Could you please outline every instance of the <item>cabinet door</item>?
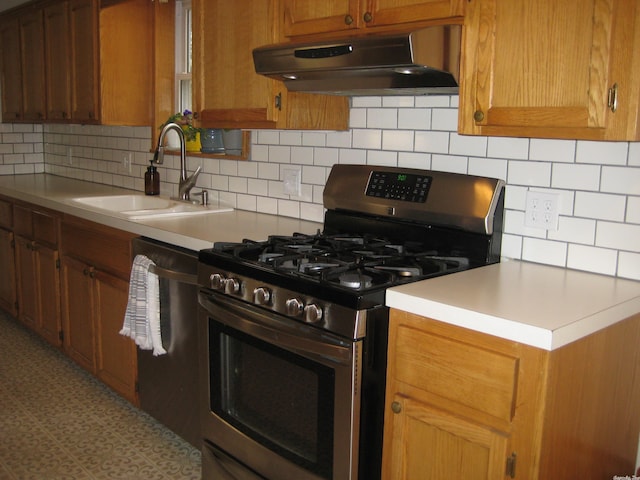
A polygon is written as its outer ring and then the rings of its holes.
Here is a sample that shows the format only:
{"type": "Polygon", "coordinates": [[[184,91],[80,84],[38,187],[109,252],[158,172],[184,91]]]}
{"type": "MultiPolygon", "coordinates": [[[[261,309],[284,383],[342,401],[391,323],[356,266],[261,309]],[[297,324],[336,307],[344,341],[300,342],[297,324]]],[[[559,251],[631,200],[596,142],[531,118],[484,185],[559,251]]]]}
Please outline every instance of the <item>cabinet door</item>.
{"type": "Polygon", "coordinates": [[[69,39],[68,3],[64,1],[47,6],[44,10],[45,58],[46,70],[46,78],[47,120],[60,121],[68,120],[70,116],[70,77],[69,73],[70,67],[69,54],[70,50],[69,39]]]}
{"type": "Polygon", "coordinates": [[[136,378],[137,364],[135,343],[130,339],[119,334],[122,327],[128,298],[128,282],[96,269],[94,280],[95,296],[96,301],[95,322],[97,329],[97,375],[101,380],[130,401],[136,404],[136,378]]]}
{"type": "Polygon", "coordinates": [[[13,316],[17,316],[17,300],[16,287],[15,264],[14,241],[13,232],[4,229],[0,229],[0,269],[3,273],[0,276],[0,307],[13,316]]]}
{"type": "Polygon", "coordinates": [[[365,6],[363,7],[364,11],[362,15],[364,23],[368,27],[387,25],[394,25],[426,20],[442,19],[450,17],[461,16],[464,14],[464,0],[364,0],[365,6]]]}
{"type": "Polygon", "coordinates": [[[283,0],[283,36],[289,37],[321,33],[346,31],[358,28],[360,16],[360,0],[336,0],[320,2],[316,0],[283,0]]]}
{"type": "Polygon", "coordinates": [[[71,103],[71,116],[74,121],[84,123],[94,123],[98,121],[99,101],[99,90],[98,43],[97,39],[98,23],[97,5],[95,0],[69,0],[70,49],[70,81],[71,103]]]}
{"type": "Polygon", "coordinates": [[[200,126],[211,128],[256,128],[344,130],[348,128],[349,107],[347,98],[334,96],[288,92],[282,83],[255,73],[252,54],[254,48],[275,42],[279,34],[279,24],[275,8],[277,2],[254,2],[250,0],[238,0],[234,2],[225,2],[221,0],[193,0],[194,25],[193,58],[193,81],[194,109],[198,114],[200,126]]]}
{"type": "Polygon", "coordinates": [[[62,300],[63,316],[64,348],[69,357],[87,370],[95,374],[95,338],[93,316],[93,307],[94,301],[91,275],[95,275],[92,268],[86,264],[70,257],[63,257],[61,262],[62,272],[62,300]]]}
{"type": "Polygon", "coordinates": [[[2,112],[2,122],[9,122],[21,120],[23,115],[22,104],[22,71],[20,51],[20,32],[18,19],[15,17],[10,17],[2,20],[0,24],[0,51],[1,55],[0,64],[6,66],[2,69],[1,76],[2,112]]]}
{"type": "Polygon", "coordinates": [[[383,466],[383,480],[438,480],[446,478],[455,478],[469,480],[499,480],[504,478],[507,455],[508,438],[499,432],[438,410],[425,403],[399,395],[390,399],[384,426],[389,429],[393,442],[384,445],[390,447],[390,451],[385,453],[386,461],[383,466]]]}
{"type": "Polygon", "coordinates": [[[36,244],[35,250],[37,271],[38,291],[39,315],[36,329],[38,333],[50,343],[58,348],[61,344],[61,324],[60,301],[60,284],[58,251],[41,244],[36,244]]]}
{"type": "Polygon", "coordinates": [[[459,120],[459,131],[466,134],[597,139],[633,139],[638,137],[638,106],[640,87],[636,66],[632,66],[639,43],[640,11],[639,3],[620,0],[568,0],[561,2],[551,0],[498,2],[494,0],[477,0],[468,4],[465,25],[459,120]],[[609,107],[610,89],[616,84],[619,101],[615,114],[609,107]]]}
{"type": "Polygon", "coordinates": [[[20,236],[15,236],[16,251],[17,287],[19,310],[18,316],[19,320],[32,329],[35,330],[37,326],[37,320],[40,315],[39,311],[37,271],[35,250],[35,242],[20,236]]]}
{"type": "Polygon", "coordinates": [[[39,9],[24,14],[20,18],[20,45],[23,85],[23,119],[27,121],[40,122],[46,119],[46,97],[44,47],[43,11],[39,9]]]}

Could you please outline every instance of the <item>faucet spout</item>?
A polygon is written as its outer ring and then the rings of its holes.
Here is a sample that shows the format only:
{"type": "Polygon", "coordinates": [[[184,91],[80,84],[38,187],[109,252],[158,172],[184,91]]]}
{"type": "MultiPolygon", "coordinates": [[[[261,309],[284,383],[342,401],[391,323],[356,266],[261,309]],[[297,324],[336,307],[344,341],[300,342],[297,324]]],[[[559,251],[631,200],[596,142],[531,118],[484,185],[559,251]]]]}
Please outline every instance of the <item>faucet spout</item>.
{"type": "Polygon", "coordinates": [[[178,135],[180,146],[180,169],[179,192],[179,197],[183,200],[190,200],[190,191],[195,184],[202,166],[199,166],[192,176],[187,177],[186,162],[186,143],[184,133],[181,126],[175,123],[168,123],[163,128],[159,136],[158,143],[154,157],[154,162],[162,165],[164,157],[164,140],[166,135],[170,130],[174,130],[178,135]]]}

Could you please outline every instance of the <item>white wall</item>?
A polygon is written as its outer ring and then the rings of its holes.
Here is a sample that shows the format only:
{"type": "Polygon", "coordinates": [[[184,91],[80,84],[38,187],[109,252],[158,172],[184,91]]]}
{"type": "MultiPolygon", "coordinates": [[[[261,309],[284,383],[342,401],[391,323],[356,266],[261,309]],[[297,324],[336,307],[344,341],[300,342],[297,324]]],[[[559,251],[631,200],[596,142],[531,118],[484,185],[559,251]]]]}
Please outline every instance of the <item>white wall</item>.
{"type": "MultiPolygon", "coordinates": [[[[640,280],[640,142],[600,142],[461,136],[456,133],[458,96],[435,96],[431,97],[353,97],[350,130],[345,132],[261,130],[252,132],[251,161],[205,159],[198,186],[210,189],[212,197],[217,196],[241,209],[323,221],[322,190],[331,166],[336,163],[363,163],[449,171],[497,177],[507,181],[505,232],[503,238],[503,256],[640,280]],[[559,229],[553,232],[524,227],[525,194],[529,188],[560,193],[562,205],[559,229]],[[284,168],[293,165],[302,169],[302,195],[296,198],[283,194],[281,181],[284,168]]],[[[50,173],[142,190],[144,170],[150,157],[150,128],[46,125],[44,130],[44,170],[50,173]],[[131,173],[122,167],[121,156],[134,151],[134,164],[131,173]]],[[[42,126],[1,125],[0,174],[29,173],[43,169],[38,162],[38,141],[27,147],[42,126]],[[34,153],[18,153],[31,148],[34,153]]],[[[161,168],[161,194],[175,194],[178,177],[177,158],[173,157],[161,168]]],[[[201,160],[190,156],[187,167],[192,172],[201,160]]]]}

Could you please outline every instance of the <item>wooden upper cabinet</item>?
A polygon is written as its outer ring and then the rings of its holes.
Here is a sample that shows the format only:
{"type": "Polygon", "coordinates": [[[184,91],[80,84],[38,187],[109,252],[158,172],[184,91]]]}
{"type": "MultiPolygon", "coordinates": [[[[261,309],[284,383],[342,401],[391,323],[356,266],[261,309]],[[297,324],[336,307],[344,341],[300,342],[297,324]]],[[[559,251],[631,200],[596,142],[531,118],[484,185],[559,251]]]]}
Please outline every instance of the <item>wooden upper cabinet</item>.
{"type": "Polygon", "coordinates": [[[31,122],[40,122],[46,119],[45,69],[44,50],[44,34],[43,13],[42,9],[27,9],[29,10],[20,16],[20,44],[23,90],[23,120],[31,122]]]}
{"type": "Polygon", "coordinates": [[[228,2],[220,0],[193,0],[193,104],[200,126],[214,128],[267,128],[324,129],[345,130],[348,125],[348,102],[347,98],[287,92],[283,84],[255,73],[252,54],[254,48],[277,42],[279,32],[275,2],[258,2],[247,0],[228,2]]]}
{"type": "Polygon", "coordinates": [[[635,140],[640,138],[638,119],[640,92],[640,64],[632,53],[640,49],[640,7],[636,1],[616,0],[566,0],[560,3],[554,0],[516,1],[474,0],[468,4],[464,30],[459,119],[459,132],[465,134],[605,140],[635,140]],[[611,108],[616,101],[617,109],[611,108]]]}
{"type": "Polygon", "coordinates": [[[153,3],[148,0],[129,0],[125,2],[103,2],[99,11],[100,51],[100,86],[101,124],[137,126],[151,125],[153,108],[153,3]]]}
{"type": "Polygon", "coordinates": [[[1,19],[0,23],[0,66],[2,70],[1,80],[2,108],[2,119],[4,122],[21,120],[23,115],[22,110],[22,72],[20,50],[20,31],[19,22],[17,16],[12,16],[1,19]]]}
{"type": "Polygon", "coordinates": [[[70,116],[70,78],[69,74],[70,66],[70,47],[68,33],[69,29],[68,2],[64,1],[48,5],[44,10],[44,24],[46,77],[47,119],[52,121],[63,120],[68,120],[70,116]]]}
{"type": "Polygon", "coordinates": [[[69,29],[71,53],[70,62],[71,116],[73,121],[81,123],[94,123],[98,121],[100,104],[99,95],[98,28],[98,8],[96,0],[69,0],[69,29]]]}
{"type": "Polygon", "coordinates": [[[462,16],[464,12],[464,0],[337,0],[320,2],[312,0],[283,0],[283,37],[291,37],[307,35],[343,32],[366,28],[389,26],[395,27],[413,23],[462,16]]]}

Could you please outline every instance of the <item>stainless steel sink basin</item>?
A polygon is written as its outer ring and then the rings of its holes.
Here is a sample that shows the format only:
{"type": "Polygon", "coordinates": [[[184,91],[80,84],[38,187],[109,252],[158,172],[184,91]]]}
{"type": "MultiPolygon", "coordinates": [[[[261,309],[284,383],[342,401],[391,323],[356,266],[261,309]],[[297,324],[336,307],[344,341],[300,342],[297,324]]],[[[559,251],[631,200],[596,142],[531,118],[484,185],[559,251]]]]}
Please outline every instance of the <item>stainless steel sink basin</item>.
{"type": "Polygon", "coordinates": [[[204,206],[170,198],[137,194],[126,194],[124,195],[117,195],[78,197],[71,199],[72,203],[94,210],[101,210],[130,219],[143,219],[197,215],[233,211],[231,207],[217,205],[208,205],[204,206]]]}

